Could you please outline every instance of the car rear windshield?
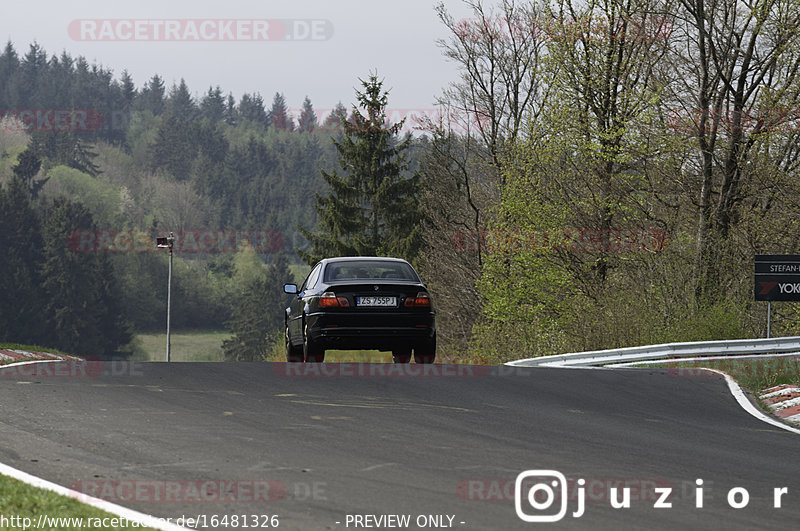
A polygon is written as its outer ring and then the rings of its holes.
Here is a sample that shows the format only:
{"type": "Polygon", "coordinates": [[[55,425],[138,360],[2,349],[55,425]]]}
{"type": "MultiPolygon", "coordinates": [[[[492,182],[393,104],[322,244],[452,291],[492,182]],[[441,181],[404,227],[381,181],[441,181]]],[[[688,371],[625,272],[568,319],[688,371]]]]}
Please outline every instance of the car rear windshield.
{"type": "Polygon", "coordinates": [[[342,261],[328,264],[326,268],[324,277],[326,282],[345,280],[377,280],[384,279],[419,282],[419,279],[412,267],[408,264],[403,262],[385,261],[342,261]]]}

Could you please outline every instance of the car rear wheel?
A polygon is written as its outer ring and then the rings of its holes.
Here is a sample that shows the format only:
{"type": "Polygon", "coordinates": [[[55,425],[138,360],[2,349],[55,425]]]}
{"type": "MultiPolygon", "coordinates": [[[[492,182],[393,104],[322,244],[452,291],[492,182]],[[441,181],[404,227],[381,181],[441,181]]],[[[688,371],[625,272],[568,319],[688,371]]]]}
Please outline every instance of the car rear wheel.
{"type": "Polygon", "coordinates": [[[304,324],[304,330],[303,353],[306,362],[315,363],[320,363],[324,361],[324,349],[322,346],[321,342],[313,340],[309,337],[307,324],[304,324]]]}
{"type": "Polygon", "coordinates": [[[414,359],[416,364],[431,364],[435,361],[436,345],[436,337],[434,334],[433,338],[424,341],[416,345],[414,349],[414,359]]]}
{"type": "Polygon", "coordinates": [[[288,326],[285,331],[285,343],[286,361],[292,363],[302,363],[304,360],[304,355],[303,348],[294,346],[291,344],[288,326]]]}
{"type": "Polygon", "coordinates": [[[406,363],[410,363],[411,359],[411,347],[403,347],[405,348],[394,349],[392,350],[393,360],[394,363],[400,363],[404,364],[406,363]]]}

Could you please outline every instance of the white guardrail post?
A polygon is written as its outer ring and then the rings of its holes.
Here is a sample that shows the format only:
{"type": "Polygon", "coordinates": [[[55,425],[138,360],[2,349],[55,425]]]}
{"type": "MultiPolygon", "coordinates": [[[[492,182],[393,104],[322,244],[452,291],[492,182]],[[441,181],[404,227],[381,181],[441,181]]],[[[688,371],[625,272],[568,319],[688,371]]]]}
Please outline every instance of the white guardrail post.
{"type": "Polygon", "coordinates": [[[643,361],[674,358],[728,355],[759,354],[800,353],[800,336],[792,337],[747,339],[675,343],[573,353],[524,359],[506,363],[507,366],[528,367],[581,367],[600,366],[612,363],[643,361]]]}

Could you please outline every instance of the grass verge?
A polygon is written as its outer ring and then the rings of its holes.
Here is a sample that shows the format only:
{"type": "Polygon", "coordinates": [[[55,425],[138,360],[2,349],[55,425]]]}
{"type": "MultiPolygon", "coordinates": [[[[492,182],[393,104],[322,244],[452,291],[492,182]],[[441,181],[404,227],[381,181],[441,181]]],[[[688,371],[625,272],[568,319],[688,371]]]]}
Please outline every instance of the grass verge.
{"type": "MultiPolygon", "coordinates": [[[[222,361],[222,342],[232,336],[226,331],[189,330],[191,331],[175,331],[171,332],[170,351],[170,361],[185,361],[189,362],[212,361],[222,361]]],[[[131,359],[137,361],[166,361],[166,333],[138,333],[135,339],[137,346],[131,359]]]]}
{"type": "MultiPolygon", "coordinates": [[[[37,488],[15,479],[7,476],[0,475],[0,516],[6,519],[3,529],[32,529],[37,525],[40,515],[51,518],[49,525],[45,525],[42,529],[76,530],[85,529],[89,527],[108,529],[133,529],[133,524],[126,527],[112,526],[90,525],[89,518],[94,523],[113,523],[115,518],[121,525],[125,522],[119,517],[75,500],[44,489],[37,488]],[[72,524],[68,524],[70,518],[75,519],[83,519],[84,526],[75,525],[79,523],[72,519],[72,524]],[[60,523],[52,520],[61,518],[60,523]],[[27,527],[23,523],[30,523],[27,527]]],[[[136,527],[136,529],[153,529],[144,527],[136,527]]]]}
{"type": "Polygon", "coordinates": [[[791,384],[800,385],[800,357],[770,357],[759,359],[732,359],[710,360],[664,364],[662,366],[668,368],[692,369],[699,368],[708,368],[720,370],[732,376],[739,385],[749,390],[756,395],[763,389],[783,384],[791,384]]]}
{"type": "MultiPolygon", "coordinates": [[[[375,350],[325,350],[325,363],[392,363],[392,358],[391,352],[382,352],[375,350]]],[[[267,357],[267,361],[272,362],[285,362],[286,360],[283,334],[276,338],[271,351],[267,357]]]]}
{"type": "Polygon", "coordinates": [[[67,355],[64,352],[54,349],[46,347],[28,345],[24,345],[13,343],[0,343],[0,349],[13,350],[22,350],[32,352],[38,352],[58,354],[62,354],[67,355]]]}
{"type": "MultiPolygon", "coordinates": [[[[28,345],[24,345],[13,343],[0,343],[0,349],[11,350],[21,350],[29,352],[36,352],[56,354],[66,355],[66,353],[52,348],[28,345]]],[[[0,366],[18,362],[34,360],[38,358],[26,358],[22,359],[0,359],[0,366]]]]}

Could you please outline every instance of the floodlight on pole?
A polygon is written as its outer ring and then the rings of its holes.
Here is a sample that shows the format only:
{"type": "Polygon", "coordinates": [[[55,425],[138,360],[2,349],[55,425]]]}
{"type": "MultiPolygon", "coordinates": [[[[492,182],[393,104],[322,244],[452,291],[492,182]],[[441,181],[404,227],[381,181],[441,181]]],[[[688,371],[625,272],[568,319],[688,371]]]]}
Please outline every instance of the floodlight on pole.
{"type": "Polygon", "coordinates": [[[171,231],[167,237],[157,237],[157,248],[169,248],[169,261],[168,284],[167,309],[167,313],[166,332],[167,336],[166,349],[166,361],[170,362],[171,333],[170,326],[171,304],[171,289],[172,269],[173,257],[174,235],[171,231]]]}

